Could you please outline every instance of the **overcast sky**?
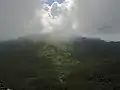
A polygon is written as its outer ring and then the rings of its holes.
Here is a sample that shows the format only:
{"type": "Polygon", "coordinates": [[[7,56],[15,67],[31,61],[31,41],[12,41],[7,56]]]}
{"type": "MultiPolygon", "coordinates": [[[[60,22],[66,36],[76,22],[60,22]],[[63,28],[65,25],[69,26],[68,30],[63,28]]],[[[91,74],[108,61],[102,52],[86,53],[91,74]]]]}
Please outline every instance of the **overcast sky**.
{"type": "MultiPolygon", "coordinates": [[[[80,35],[91,37],[98,37],[102,39],[109,40],[120,40],[120,0],[73,0],[75,1],[75,5],[77,8],[77,12],[75,13],[75,17],[74,19],[78,20],[79,30],[77,30],[76,34],[80,33],[80,35]]],[[[37,9],[39,9],[40,5],[40,0],[0,0],[0,40],[6,40],[15,38],[31,34],[39,33],[43,27],[41,24],[37,24],[32,28],[27,27],[30,22],[33,21],[34,16],[37,9]]],[[[71,33],[70,35],[72,35],[71,33]]],[[[74,13],[73,14],[74,16],[74,13]]]]}

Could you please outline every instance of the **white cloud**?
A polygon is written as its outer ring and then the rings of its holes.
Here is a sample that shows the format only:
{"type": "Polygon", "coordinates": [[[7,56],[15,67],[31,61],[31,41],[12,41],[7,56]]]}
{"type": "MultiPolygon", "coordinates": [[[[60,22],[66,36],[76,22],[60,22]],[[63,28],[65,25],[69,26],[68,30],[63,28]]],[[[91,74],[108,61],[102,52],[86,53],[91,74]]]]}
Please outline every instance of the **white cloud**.
{"type": "Polygon", "coordinates": [[[43,5],[44,9],[42,8],[37,9],[38,14],[36,14],[36,17],[39,17],[40,22],[38,23],[43,26],[43,28],[40,32],[49,34],[56,39],[66,39],[64,38],[70,39],[75,37],[78,36],[95,37],[105,39],[109,39],[113,40],[112,36],[111,38],[112,33],[113,33],[117,35],[120,33],[119,27],[120,29],[120,19],[119,15],[120,15],[119,7],[120,1],[116,0],[89,0],[91,1],[85,0],[67,0],[60,4],[56,2],[55,2],[50,6],[46,4],[43,5]]]}
{"type": "Polygon", "coordinates": [[[42,33],[46,33],[50,35],[55,38],[63,39],[68,38],[70,39],[79,35],[90,37],[98,37],[103,39],[116,40],[120,40],[120,29],[119,31],[120,25],[120,9],[119,11],[120,5],[120,0],[66,0],[71,2],[68,2],[70,3],[65,2],[61,4],[55,4],[59,7],[52,8],[52,13],[52,15],[55,17],[51,17],[51,10],[48,8],[51,8],[49,5],[42,5],[42,3],[40,3],[40,0],[22,0],[18,1],[14,0],[9,1],[7,0],[0,0],[0,14],[1,12],[0,19],[0,39],[9,39],[17,37],[24,35],[42,33]],[[112,37],[112,35],[116,37],[117,38],[112,37]],[[45,7],[44,8],[44,9],[41,8],[45,7]]]}
{"type": "Polygon", "coordinates": [[[42,8],[37,9],[36,11],[35,18],[37,17],[37,18],[39,17],[38,21],[39,20],[40,20],[39,24],[41,25],[42,23],[43,29],[38,32],[40,32],[44,34],[46,33],[51,35],[52,40],[54,36],[55,39],[70,39],[74,37],[78,34],[79,36],[78,32],[79,26],[78,27],[78,22],[76,18],[76,11],[77,13],[76,7],[74,3],[75,2],[71,0],[68,0],[64,1],[64,2],[60,4],[56,2],[55,2],[50,6],[46,4],[43,4],[42,8]]]}

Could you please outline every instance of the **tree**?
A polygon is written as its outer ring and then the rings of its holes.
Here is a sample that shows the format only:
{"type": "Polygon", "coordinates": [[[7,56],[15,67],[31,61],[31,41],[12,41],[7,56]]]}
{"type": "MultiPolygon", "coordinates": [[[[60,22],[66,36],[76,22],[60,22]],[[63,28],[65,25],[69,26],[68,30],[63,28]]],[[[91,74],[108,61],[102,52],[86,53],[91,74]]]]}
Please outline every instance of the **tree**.
{"type": "Polygon", "coordinates": [[[61,79],[63,78],[61,77],[65,77],[63,79],[69,75],[74,68],[79,62],[78,61],[73,59],[72,56],[72,54],[70,50],[67,46],[61,45],[63,46],[58,46],[51,44],[46,44],[43,48],[43,54],[42,55],[53,62],[54,67],[55,65],[56,71],[57,71],[59,75],[58,76],[59,79],[60,81],[64,81],[66,80],[60,80],[61,79]]]}

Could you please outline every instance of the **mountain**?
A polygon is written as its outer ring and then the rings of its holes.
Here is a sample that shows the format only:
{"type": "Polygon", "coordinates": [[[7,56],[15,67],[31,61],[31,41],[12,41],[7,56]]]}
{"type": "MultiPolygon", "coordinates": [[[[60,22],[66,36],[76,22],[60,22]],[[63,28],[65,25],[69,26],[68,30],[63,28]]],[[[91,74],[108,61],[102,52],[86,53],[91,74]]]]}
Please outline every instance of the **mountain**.
{"type": "MultiPolygon", "coordinates": [[[[59,61],[58,57],[62,59],[61,60],[65,65],[61,66],[64,68],[63,71],[66,69],[68,71],[72,68],[68,67],[73,64],[77,66],[66,76],[66,80],[65,87],[69,90],[81,90],[79,89],[86,90],[119,90],[120,84],[120,77],[119,79],[120,73],[119,69],[120,67],[120,42],[107,42],[103,40],[92,38],[76,38],[74,41],[61,43],[44,42],[44,41],[42,37],[46,38],[43,36],[41,36],[41,40],[36,40],[35,36],[33,35],[35,37],[24,37],[14,40],[0,42],[0,81],[4,82],[4,85],[9,88],[11,88],[15,90],[24,90],[22,89],[29,90],[47,90],[52,87],[52,90],[62,90],[62,85],[58,79],[59,74],[56,70],[57,65],[59,61]],[[74,61],[79,61],[78,65],[74,64],[73,60],[74,61]]],[[[36,37],[38,38],[37,34],[36,37]]]]}

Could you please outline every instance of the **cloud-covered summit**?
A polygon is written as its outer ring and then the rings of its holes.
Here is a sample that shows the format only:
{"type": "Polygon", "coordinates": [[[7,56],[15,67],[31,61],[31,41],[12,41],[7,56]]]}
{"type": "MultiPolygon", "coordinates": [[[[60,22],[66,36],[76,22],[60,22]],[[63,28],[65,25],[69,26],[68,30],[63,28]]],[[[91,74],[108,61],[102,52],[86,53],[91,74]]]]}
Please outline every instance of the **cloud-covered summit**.
{"type": "MultiPolygon", "coordinates": [[[[62,7],[64,7],[64,6],[57,8],[59,12],[55,13],[56,8],[54,8],[53,13],[51,13],[55,15],[55,19],[58,15],[60,19],[56,19],[56,21],[51,19],[45,19],[46,16],[45,11],[41,11],[43,7],[40,0],[0,0],[0,39],[3,40],[15,38],[26,35],[40,33],[44,30],[44,34],[47,30],[46,29],[49,28],[53,33],[51,33],[51,36],[55,38],[72,38],[76,36],[80,36],[95,37],[101,38],[107,40],[120,40],[120,29],[119,31],[120,25],[120,9],[119,11],[120,5],[119,7],[120,1],[118,0],[89,0],[91,1],[85,0],[70,0],[75,3],[73,4],[68,4],[73,6],[70,10],[62,7]],[[46,25],[51,26],[45,28],[45,24],[46,25]],[[44,25],[43,23],[44,21],[44,25]]],[[[62,3],[60,2],[59,1],[58,6],[62,3]]],[[[61,1],[64,2],[64,1],[65,0],[61,1]]],[[[61,4],[64,5],[66,4],[61,4]]]]}

